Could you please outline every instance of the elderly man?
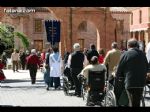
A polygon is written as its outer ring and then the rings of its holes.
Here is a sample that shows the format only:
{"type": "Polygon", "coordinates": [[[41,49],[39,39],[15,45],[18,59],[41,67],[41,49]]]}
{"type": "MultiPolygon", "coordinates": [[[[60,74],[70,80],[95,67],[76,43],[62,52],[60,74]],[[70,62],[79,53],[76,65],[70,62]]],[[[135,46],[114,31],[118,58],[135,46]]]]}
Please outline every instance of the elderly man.
{"type": "Polygon", "coordinates": [[[118,48],[118,46],[116,42],[113,42],[111,46],[112,48],[112,50],[108,51],[104,59],[104,60],[103,64],[107,66],[108,68],[107,67],[108,71],[108,79],[111,84],[113,84],[114,79],[114,75],[113,77],[112,73],[114,69],[118,64],[120,59],[121,53],[121,52],[118,48]]]}
{"type": "Polygon", "coordinates": [[[37,55],[36,56],[36,51],[37,50],[33,49],[32,48],[31,53],[27,59],[27,64],[30,74],[31,80],[31,84],[35,84],[36,80],[36,75],[38,67],[40,67],[40,61],[37,55]]]}
{"type": "Polygon", "coordinates": [[[69,67],[71,71],[71,75],[73,79],[73,81],[75,85],[75,96],[76,94],[79,98],[81,95],[81,84],[78,79],[77,76],[81,71],[83,68],[87,63],[87,59],[85,55],[80,51],[80,47],[79,43],[75,43],[73,46],[74,50],[74,52],[69,55],[68,60],[68,67],[69,67]]]}
{"type": "MultiPolygon", "coordinates": [[[[137,40],[133,39],[130,39],[127,44],[128,44],[128,51],[125,51],[122,55],[117,69],[116,76],[116,85],[119,80],[120,77],[124,77],[125,79],[124,84],[125,82],[125,88],[131,99],[131,103],[133,107],[138,107],[140,106],[140,102],[142,95],[144,86],[145,86],[146,79],[146,75],[148,68],[148,63],[145,55],[142,51],[138,49],[138,44],[137,40]]],[[[120,98],[118,97],[120,96],[116,95],[117,98],[120,98]]]]}

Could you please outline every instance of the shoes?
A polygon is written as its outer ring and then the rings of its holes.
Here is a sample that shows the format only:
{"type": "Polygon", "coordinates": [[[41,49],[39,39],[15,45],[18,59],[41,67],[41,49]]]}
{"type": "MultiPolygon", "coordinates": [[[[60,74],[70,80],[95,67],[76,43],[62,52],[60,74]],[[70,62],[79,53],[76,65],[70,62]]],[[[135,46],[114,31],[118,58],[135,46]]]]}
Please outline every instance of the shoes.
{"type": "MultiPolygon", "coordinates": [[[[16,72],[19,72],[17,69],[16,72]]],[[[12,71],[15,72],[15,70],[12,71]]]]}
{"type": "Polygon", "coordinates": [[[79,94],[75,96],[79,97],[83,97],[79,94]]]}
{"type": "Polygon", "coordinates": [[[96,105],[92,102],[88,102],[87,104],[86,102],[86,106],[94,106],[96,105]]]}
{"type": "Polygon", "coordinates": [[[54,89],[56,90],[60,90],[60,86],[56,88],[54,89]]]}
{"type": "Polygon", "coordinates": [[[78,97],[82,97],[82,95],[77,93],[74,93],[73,95],[78,97]]]}
{"type": "Polygon", "coordinates": [[[31,84],[35,84],[35,82],[31,82],[31,84]]]}
{"type": "Polygon", "coordinates": [[[46,90],[49,90],[49,85],[46,85],[46,90]]]}
{"type": "Polygon", "coordinates": [[[49,90],[49,87],[47,87],[46,90],[49,90]]]}

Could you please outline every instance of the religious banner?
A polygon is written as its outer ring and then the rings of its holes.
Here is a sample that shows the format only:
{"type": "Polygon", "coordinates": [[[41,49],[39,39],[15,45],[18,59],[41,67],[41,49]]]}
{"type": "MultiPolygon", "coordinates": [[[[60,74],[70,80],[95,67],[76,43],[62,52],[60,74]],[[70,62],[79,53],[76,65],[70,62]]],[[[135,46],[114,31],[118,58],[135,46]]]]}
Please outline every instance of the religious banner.
{"type": "Polygon", "coordinates": [[[54,20],[46,20],[45,23],[46,32],[47,36],[47,41],[51,43],[51,45],[55,45],[56,42],[60,42],[60,25],[61,27],[60,21],[54,20]]]}

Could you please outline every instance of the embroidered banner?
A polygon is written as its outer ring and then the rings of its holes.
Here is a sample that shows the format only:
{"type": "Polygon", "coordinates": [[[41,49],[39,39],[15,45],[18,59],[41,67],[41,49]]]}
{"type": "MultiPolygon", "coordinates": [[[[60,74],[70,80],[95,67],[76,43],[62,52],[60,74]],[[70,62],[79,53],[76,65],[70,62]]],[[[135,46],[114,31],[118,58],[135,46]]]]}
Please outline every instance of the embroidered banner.
{"type": "Polygon", "coordinates": [[[55,42],[60,42],[60,29],[61,25],[60,21],[54,20],[46,20],[45,23],[46,32],[47,36],[47,41],[50,42],[51,42],[52,46],[53,44],[54,46],[55,42]]]}

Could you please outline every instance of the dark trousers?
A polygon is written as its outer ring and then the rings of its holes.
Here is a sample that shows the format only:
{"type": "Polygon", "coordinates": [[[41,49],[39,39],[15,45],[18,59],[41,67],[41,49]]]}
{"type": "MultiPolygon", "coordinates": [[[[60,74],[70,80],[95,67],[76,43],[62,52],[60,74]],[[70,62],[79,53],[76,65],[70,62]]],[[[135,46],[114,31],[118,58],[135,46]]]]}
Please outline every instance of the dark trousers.
{"type": "Polygon", "coordinates": [[[73,81],[75,85],[75,94],[80,95],[81,95],[81,83],[77,77],[80,72],[81,72],[82,68],[71,68],[71,73],[73,81]]]}
{"type": "Polygon", "coordinates": [[[14,70],[18,71],[18,61],[13,61],[12,65],[13,63],[13,71],[16,71],[14,70]]]}
{"type": "Polygon", "coordinates": [[[50,77],[50,70],[48,69],[46,69],[46,72],[44,74],[44,80],[48,87],[53,87],[53,82],[51,85],[52,80],[51,82],[52,77],[50,77]]]}
{"type": "Polygon", "coordinates": [[[131,88],[126,90],[128,91],[131,98],[132,106],[135,107],[140,107],[140,103],[142,96],[143,92],[143,88],[131,88]]]}
{"type": "Polygon", "coordinates": [[[60,85],[61,87],[60,81],[60,77],[50,77],[50,86],[53,87],[53,82],[54,84],[55,89],[59,87],[60,85]]]}
{"type": "Polygon", "coordinates": [[[36,80],[37,67],[37,65],[29,65],[29,69],[31,81],[32,84],[35,84],[36,80]]]}
{"type": "Polygon", "coordinates": [[[65,76],[67,76],[69,81],[70,81],[72,87],[73,85],[74,87],[74,82],[72,77],[71,74],[70,68],[65,68],[64,73],[65,76]]]}
{"type": "Polygon", "coordinates": [[[22,71],[23,70],[25,70],[25,62],[21,62],[22,71]]]}

